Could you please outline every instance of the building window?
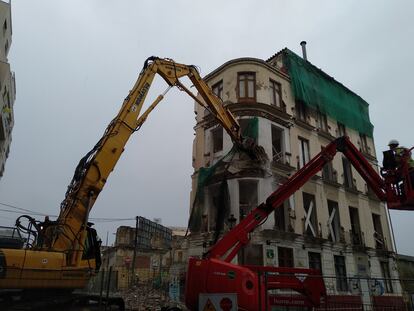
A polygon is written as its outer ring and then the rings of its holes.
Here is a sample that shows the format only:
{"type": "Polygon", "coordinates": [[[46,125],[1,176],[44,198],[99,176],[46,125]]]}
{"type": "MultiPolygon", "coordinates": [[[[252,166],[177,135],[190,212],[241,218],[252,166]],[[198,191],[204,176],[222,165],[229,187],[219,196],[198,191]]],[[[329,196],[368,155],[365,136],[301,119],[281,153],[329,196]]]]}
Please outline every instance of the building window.
{"type": "Polygon", "coordinates": [[[345,125],[339,122],[337,124],[338,128],[337,133],[337,137],[347,136],[346,135],[346,129],[345,125]]]}
{"type": "Polygon", "coordinates": [[[278,263],[279,267],[294,267],[294,263],[293,250],[292,248],[280,247],[278,247],[278,263]]]}
{"type": "Polygon", "coordinates": [[[353,245],[363,245],[363,241],[362,234],[360,226],[359,216],[358,209],[350,206],[349,209],[350,220],[351,226],[351,231],[350,233],[351,237],[351,241],[353,245]]]}
{"type": "Polygon", "coordinates": [[[352,169],[350,162],[344,157],[342,159],[343,168],[344,180],[344,186],[350,189],[356,189],[353,178],[352,169]]]}
{"type": "Polygon", "coordinates": [[[289,201],[287,200],[280,206],[276,208],[274,212],[275,226],[275,230],[282,231],[287,231],[287,220],[286,218],[288,215],[289,201]]]}
{"type": "Polygon", "coordinates": [[[317,113],[317,117],[318,127],[321,131],[328,132],[328,125],[327,118],[326,114],[318,110],[317,113]]]}
{"type": "Polygon", "coordinates": [[[304,234],[306,234],[315,237],[318,235],[318,226],[316,210],[315,198],[314,195],[313,195],[303,192],[303,205],[305,213],[304,214],[304,234]]]}
{"type": "Polygon", "coordinates": [[[222,80],[212,86],[212,90],[215,95],[221,99],[223,99],[222,94],[223,96],[223,82],[222,80]]]}
{"type": "Polygon", "coordinates": [[[208,213],[208,230],[206,231],[210,231],[215,232],[217,228],[217,217],[219,213],[218,211],[222,208],[224,209],[221,194],[220,184],[215,184],[208,187],[208,192],[210,200],[209,204],[208,213]]]}
{"type": "Polygon", "coordinates": [[[338,203],[334,201],[328,200],[328,211],[329,215],[328,224],[329,237],[332,242],[339,242],[341,238],[341,230],[339,212],[338,203]]]}
{"type": "MultiPolygon", "coordinates": [[[[322,170],[322,177],[324,181],[332,182],[337,183],[337,174],[333,167],[333,165],[332,161],[328,161],[324,166],[322,170]]],[[[324,148],[325,147],[320,148],[323,150],[324,148]]]]}
{"type": "Polygon", "coordinates": [[[334,259],[335,268],[336,280],[336,285],[337,291],[341,291],[344,292],[348,290],[348,285],[347,281],[346,272],[345,257],[343,256],[336,256],[335,254],[334,259]]]}
{"type": "Polygon", "coordinates": [[[212,137],[213,149],[213,153],[215,153],[219,152],[223,150],[223,129],[220,125],[219,127],[217,127],[211,131],[212,137]]]}
{"type": "Polygon", "coordinates": [[[385,261],[381,261],[380,263],[381,269],[382,274],[384,278],[385,291],[388,293],[393,293],[393,290],[391,277],[389,267],[389,263],[385,261]]]}
{"type": "Polygon", "coordinates": [[[246,217],[250,212],[253,209],[257,206],[258,202],[258,180],[239,180],[239,206],[240,220],[246,217]]]}
{"type": "Polygon", "coordinates": [[[275,81],[270,79],[269,82],[270,103],[270,104],[280,109],[284,108],[283,107],[282,99],[281,84],[275,81]]]}
{"type": "Polygon", "coordinates": [[[273,162],[284,163],[284,158],[283,137],[283,130],[276,126],[272,125],[271,127],[272,143],[272,160],[273,162]]]}
{"type": "Polygon", "coordinates": [[[7,20],[5,20],[3,24],[3,34],[5,34],[5,31],[6,33],[8,27],[7,24],[7,20]]]}
{"type": "Polygon", "coordinates": [[[360,143],[361,151],[367,154],[371,153],[370,152],[370,149],[368,145],[368,143],[367,136],[365,134],[359,133],[360,143]]]}
{"type": "MultiPolygon", "coordinates": [[[[1,142],[5,141],[6,137],[6,132],[4,128],[3,122],[1,122],[1,114],[0,116],[0,142],[1,142]]],[[[0,147],[2,147],[2,144],[0,144],[0,147]]],[[[1,151],[2,149],[2,148],[0,149],[1,151]]]]}
{"type": "Polygon", "coordinates": [[[318,270],[322,272],[321,255],[320,253],[314,252],[308,252],[309,268],[318,270]]]}
{"type": "Polygon", "coordinates": [[[239,264],[246,265],[264,266],[263,265],[263,245],[257,244],[249,244],[242,248],[241,248],[238,254],[238,258],[239,264]]]}
{"type": "Polygon", "coordinates": [[[303,102],[297,101],[296,100],[295,107],[295,114],[297,119],[303,122],[307,123],[307,110],[303,102]]]}
{"type": "Polygon", "coordinates": [[[333,170],[333,166],[332,162],[329,162],[325,164],[322,171],[322,176],[323,180],[331,182],[337,182],[336,173],[334,169],[333,170]]]}
{"type": "Polygon", "coordinates": [[[385,244],[382,227],[381,222],[381,216],[373,213],[372,216],[373,223],[374,229],[374,237],[377,250],[378,249],[385,249],[385,244]]]}
{"type": "Polygon", "coordinates": [[[9,48],[9,44],[8,40],[6,40],[5,47],[5,53],[7,54],[9,48]]]}
{"type": "Polygon", "coordinates": [[[250,72],[246,72],[244,73],[238,73],[238,96],[239,100],[247,101],[254,101],[255,97],[256,97],[255,78],[255,73],[250,72]]]}
{"type": "Polygon", "coordinates": [[[177,260],[178,262],[182,262],[183,260],[183,251],[177,251],[177,260]]]}
{"type": "Polygon", "coordinates": [[[310,158],[309,145],[309,141],[303,138],[299,137],[299,168],[303,167],[308,161],[309,163],[310,158]]]}

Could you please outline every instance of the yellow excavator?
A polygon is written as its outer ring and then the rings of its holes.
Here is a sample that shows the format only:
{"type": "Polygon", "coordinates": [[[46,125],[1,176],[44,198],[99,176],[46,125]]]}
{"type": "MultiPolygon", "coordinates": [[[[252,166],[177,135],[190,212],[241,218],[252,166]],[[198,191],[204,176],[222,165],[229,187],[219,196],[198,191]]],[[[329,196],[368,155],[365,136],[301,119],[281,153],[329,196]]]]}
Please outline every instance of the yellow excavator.
{"type": "Polygon", "coordinates": [[[100,267],[100,243],[96,233],[88,219],[95,202],[122,153],[130,136],[140,128],[150,113],[163,98],[166,92],[174,86],[190,95],[193,99],[212,113],[230,136],[235,144],[258,158],[266,156],[263,149],[248,142],[242,137],[239,124],[232,114],[201,77],[195,66],[179,64],[170,59],[151,57],[146,60],[136,83],[125,99],[119,112],[107,127],[103,135],[92,149],[80,160],[60,207],[60,214],[54,222],[46,217],[44,221],[40,222],[27,215],[20,216],[16,222],[18,230],[12,229],[15,238],[18,232],[23,232],[27,235],[25,243],[14,243],[13,235],[6,239],[6,243],[0,243],[0,289],[77,289],[85,287],[88,281],[100,267]],[[161,95],[142,113],[143,104],[156,74],[160,75],[168,83],[168,89],[161,95]],[[201,97],[195,95],[179,80],[184,77],[189,78],[201,97]]]}

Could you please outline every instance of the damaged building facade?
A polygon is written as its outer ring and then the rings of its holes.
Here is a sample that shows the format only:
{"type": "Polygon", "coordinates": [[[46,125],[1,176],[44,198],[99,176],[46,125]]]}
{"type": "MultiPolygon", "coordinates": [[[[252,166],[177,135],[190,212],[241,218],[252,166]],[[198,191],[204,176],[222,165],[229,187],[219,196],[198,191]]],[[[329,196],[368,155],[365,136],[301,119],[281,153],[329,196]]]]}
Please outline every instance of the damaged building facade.
{"type": "MultiPolygon", "coordinates": [[[[204,77],[213,91],[236,116],[244,134],[251,137],[264,148],[270,160],[266,165],[249,161],[232,151],[233,142],[207,109],[195,104],[196,122],[193,149],[192,203],[190,221],[191,236],[189,256],[200,256],[218,237],[217,231],[223,234],[235,225],[291,175],[305,164],[325,146],[337,137],[347,135],[374,167],[378,167],[373,138],[373,127],[369,120],[368,105],[363,99],[306,60],[285,48],[267,60],[252,58],[241,58],[228,61],[204,77]]],[[[360,295],[364,303],[372,302],[370,279],[376,279],[384,295],[401,295],[400,283],[390,281],[398,277],[388,216],[385,205],[378,200],[346,158],[339,153],[331,163],[309,181],[278,209],[252,234],[250,243],[237,256],[237,263],[289,267],[306,267],[320,269],[324,275],[328,293],[335,295],[360,295]]]]}
{"type": "MultiPolygon", "coordinates": [[[[101,271],[107,271],[111,268],[114,274],[113,284],[118,290],[126,289],[138,283],[153,282],[168,282],[175,278],[180,280],[184,280],[185,264],[187,259],[185,249],[187,249],[185,236],[186,228],[176,227],[169,228],[155,222],[149,220],[143,217],[138,217],[136,227],[122,226],[118,227],[116,233],[116,237],[114,245],[110,247],[103,247],[102,256],[102,264],[101,271]]],[[[95,285],[99,286],[99,277],[97,283],[95,285]]]]}
{"type": "Polygon", "coordinates": [[[10,2],[0,1],[0,24],[2,29],[0,32],[0,179],[3,175],[6,161],[8,157],[12,138],[11,134],[14,124],[14,116],[13,107],[15,99],[15,78],[14,74],[11,70],[8,61],[8,54],[10,49],[12,38],[11,11],[11,6],[10,2]]]}

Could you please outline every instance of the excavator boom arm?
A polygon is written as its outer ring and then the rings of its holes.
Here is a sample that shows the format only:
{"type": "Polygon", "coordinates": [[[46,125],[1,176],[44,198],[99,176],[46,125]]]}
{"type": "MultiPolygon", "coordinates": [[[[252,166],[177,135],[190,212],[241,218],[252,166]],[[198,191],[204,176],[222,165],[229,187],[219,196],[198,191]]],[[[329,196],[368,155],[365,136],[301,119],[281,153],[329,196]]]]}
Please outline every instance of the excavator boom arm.
{"type": "Polygon", "coordinates": [[[55,226],[48,229],[46,241],[51,241],[46,247],[56,250],[69,251],[69,265],[75,265],[81,260],[83,245],[86,235],[86,227],[89,214],[98,196],[121,155],[130,136],[143,125],[148,115],[163,98],[163,94],[159,96],[145,112],[141,113],[144,102],[156,74],[160,75],[167,83],[171,87],[175,86],[187,93],[199,103],[211,111],[236,144],[242,145],[242,138],[240,134],[240,126],[229,110],[224,107],[221,101],[212,91],[200,76],[195,66],[179,64],[171,60],[154,57],[149,57],[145,63],[136,83],[125,99],[117,116],[111,121],[102,137],[94,147],[79,163],[61,206],[61,211],[55,226]],[[183,77],[188,77],[197,89],[203,100],[191,93],[179,80],[183,77]]]}

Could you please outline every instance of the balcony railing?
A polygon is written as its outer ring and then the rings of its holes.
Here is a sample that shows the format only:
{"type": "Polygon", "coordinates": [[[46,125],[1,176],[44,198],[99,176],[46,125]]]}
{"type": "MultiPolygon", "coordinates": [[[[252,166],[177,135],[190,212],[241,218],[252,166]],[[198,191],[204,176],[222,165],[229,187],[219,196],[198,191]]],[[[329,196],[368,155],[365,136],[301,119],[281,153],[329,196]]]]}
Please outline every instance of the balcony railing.
{"type": "Polygon", "coordinates": [[[328,168],[324,168],[322,171],[322,179],[326,182],[334,183],[337,184],[338,182],[337,173],[338,172],[332,169],[332,170],[328,168]]]}
{"type": "Polygon", "coordinates": [[[386,241],[383,235],[380,233],[376,231],[374,231],[374,235],[375,245],[376,249],[381,250],[387,250],[386,241]]]}
{"type": "Polygon", "coordinates": [[[359,247],[365,247],[366,244],[365,241],[364,233],[359,230],[349,230],[347,233],[346,241],[354,246],[359,247]]]}
{"type": "Polygon", "coordinates": [[[285,164],[285,155],[283,151],[278,151],[273,148],[273,154],[272,161],[276,163],[280,163],[285,164]]]}

